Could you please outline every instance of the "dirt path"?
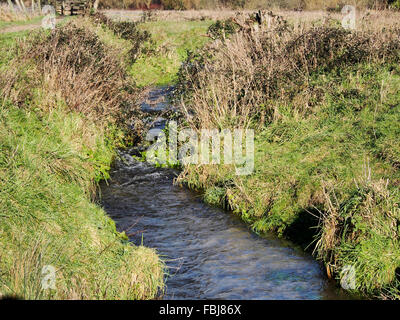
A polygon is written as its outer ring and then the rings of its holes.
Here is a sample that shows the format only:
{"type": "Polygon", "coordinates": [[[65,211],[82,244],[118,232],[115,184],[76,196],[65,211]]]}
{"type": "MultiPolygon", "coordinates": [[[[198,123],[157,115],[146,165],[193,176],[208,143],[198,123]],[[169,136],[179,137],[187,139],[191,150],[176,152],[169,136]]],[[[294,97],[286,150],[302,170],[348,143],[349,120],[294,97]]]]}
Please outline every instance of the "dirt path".
{"type": "Polygon", "coordinates": [[[41,24],[37,23],[38,24],[21,25],[9,27],[3,28],[5,29],[0,29],[0,33],[8,33],[24,31],[37,29],[41,27],[41,24]]]}
{"type": "MultiPolygon", "coordinates": [[[[5,27],[2,29],[0,29],[0,33],[8,33],[25,31],[34,30],[40,28],[42,25],[42,21],[40,21],[35,23],[23,25],[17,25],[13,26],[5,27]]],[[[58,23],[65,19],[65,17],[60,17],[56,19],[56,23],[58,23]]]]}

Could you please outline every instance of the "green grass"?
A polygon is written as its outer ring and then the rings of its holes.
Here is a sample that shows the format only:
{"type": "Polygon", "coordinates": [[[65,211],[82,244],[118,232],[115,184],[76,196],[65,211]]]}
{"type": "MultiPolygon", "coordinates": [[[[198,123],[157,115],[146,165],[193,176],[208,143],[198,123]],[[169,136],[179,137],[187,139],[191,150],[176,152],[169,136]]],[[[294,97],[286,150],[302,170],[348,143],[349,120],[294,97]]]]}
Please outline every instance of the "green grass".
{"type": "Polygon", "coordinates": [[[0,176],[1,192],[0,198],[1,216],[1,227],[0,240],[3,244],[1,252],[1,263],[0,292],[4,295],[14,295],[27,299],[51,298],[56,299],[140,299],[154,297],[157,293],[158,287],[162,287],[162,275],[160,261],[153,250],[142,247],[135,247],[126,242],[127,238],[117,232],[113,221],[107,217],[104,211],[90,201],[90,184],[95,178],[96,172],[90,169],[96,162],[108,167],[113,157],[113,149],[107,144],[102,132],[93,124],[85,123],[85,128],[81,127],[84,122],[79,114],[66,113],[61,109],[39,118],[34,112],[22,110],[11,106],[7,106],[0,109],[0,143],[1,147],[0,166],[0,176]],[[44,265],[53,265],[56,270],[56,290],[41,290],[41,271],[44,265]],[[81,146],[83,130],[89,130],[95,140],[94,146],[81,146]],[[96,157],[91,157],[85,150],[92,150],[96,157]],[[77,145],[83,150],[75,150],[77,145]]]}
{"type": "Polygon", "coordinates": [[[5,33],[0,33],[0,67],[5,64],[13,58],[14,52],[10,49],[14,46],[16,39],[21,39],[25,37],[29,34],[29,31],[19,31],[21,32],[5,33]]]}
{"type": "MultiPolygon", "coordinates": [[[[131,244],[125,234],[117,232],[115,224],[95,202],[96,182],[106,177],[115,154],[115,148],[120,142],[121,133],[118,128],[71,110],[62,99],[47,95],[45,86],[36,88],[32,85],[33,98],[18,107],[0,97],[0,290],[0,297],[11,296],[27,299],[150,299],[156,297],[163,288],[164,267],[155,250],[131,244]],[[52,265],[56,272],[56,289],[42,289],[43,267],[52,265]]],[[[0,34],[1,52],[27,33],[0,34]]],[[[7,67],[15,52],[10,51],[9,55],[2,56],[2,69],[7,67]]]]}
{"type": "Polygon", "coordinates": [[[258,232],[274,232],[283,237],[289,238],[306,247],[313,248],[317,239],[323,238],[316,248],[317,256],[333,269],[336,277],[340,278],[340,269],[346,265],[354,265],[356,272],[356,291],[379,296],[399,297],[399,290],[400,242],[399,233],[400,211],[400,196],[398,190],[400,175],[398,168],[400,161],[400,94],[398,90],[400,83],[400,67],[396,65],[363,64],[327,74],[314,74],[312,81],[314,88],[325,88],[324,101],[311,116],[302,118],[290,111],[295,109],[290,104],[279,108],[281,119],[270,124],[256,135],[255,154],[255,172],[247,177],[237,176],[230,166],[190,167],[185,180],[190,186],[205,190],[205,201],[218,206],[227,204],[258,232]],[[320,214],[325,214],[326,224],[317,229],[320,214]]]}
{"type": "Polygon", "coordinates": [[[193,51],[203,46],[209,40],[206,36],[207,30],[213,21],[157,21],[155,22],[150,22],[140,25],[141,29],[149,31],[152,35],[152,39],[141,56],[131,68],[130,72],[139,87],[152,86],[160,86],[172,84],[176,81],[177,73],[182,62],[186,59],[188,50],[193,51]]]}

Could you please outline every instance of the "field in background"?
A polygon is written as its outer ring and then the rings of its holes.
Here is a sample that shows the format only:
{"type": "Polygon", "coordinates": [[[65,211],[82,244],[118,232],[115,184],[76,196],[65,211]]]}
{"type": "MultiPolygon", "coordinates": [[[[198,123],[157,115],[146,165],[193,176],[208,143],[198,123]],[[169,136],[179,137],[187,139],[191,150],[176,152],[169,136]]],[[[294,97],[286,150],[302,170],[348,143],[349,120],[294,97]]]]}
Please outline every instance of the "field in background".
{"type": "MultiPolygon", "coordinates": [[[[255,10],[238,10],[218,9],[216,10],[186,10],[182,11],[168,10],[154,10],[150,11],[151,19],[158,21],[169,21],[174,22],[179,21],[184,22],[197,21],[195,22],[206,21],[211,21],[224,20],[235,17],[238,12],[245,14],[251,14],[255,10]]],[[[381,29],[385,27],[400,25],[400,12],[385,10],[381,11],[371,10],[358,10],[356,17],[356,27],[359,29],[364,29],[367,23],[375,29],[381,29]]],[[[308,25],[321,23],[328,18],[333,19],[340,20],[345,16],[338,12],[327,12],[326,10],[306,11],[280,10],[274,10],[273,13],[283,17],[293,24],[298,25],[304,24],[308,25]]],[[[143,17],[144,13],[149,13],[149,11],[144,11],[136,10],[132,11],[126,10],[113,10],[103,10],[106,15],[113,19],[124,21],[140,21],[143,17]]]]}
{"type": "Polygon", "coordinates": [[[152,38],[146,45],[138,60],[130,67],[130,72],[132,76],[136,81],[137,85],[141,87],[150,86],[161,86],[170,84],[176,82],[177,78],[177,74],[182,62],[187,58],[187,52],[201,48],[209,39],[206,35],[208,27],[211,25],[212,21],[156,21],[146,23],[140,26],[140,30],[146,30],[152,34],[152,38]]]}
{"type": "Polygon", "coordinates": [[[211,10],[220,9],[233,9],[240,10],[247,9],[251,10],[260,9],[269,9],[277,10],[281,9],[292,10],[312,10],[321,9],[333,11],[338,11],[345,5],[356,5],[360,8],[379,9],[389,8],[400,9],[400,2],[397,0],[126,0],[122,1],[116,0],[102,0],[99,7],[104,8],[137,9],[139,8],[152,9],[180,10],[197,9],[207,9],[211,10]]]}

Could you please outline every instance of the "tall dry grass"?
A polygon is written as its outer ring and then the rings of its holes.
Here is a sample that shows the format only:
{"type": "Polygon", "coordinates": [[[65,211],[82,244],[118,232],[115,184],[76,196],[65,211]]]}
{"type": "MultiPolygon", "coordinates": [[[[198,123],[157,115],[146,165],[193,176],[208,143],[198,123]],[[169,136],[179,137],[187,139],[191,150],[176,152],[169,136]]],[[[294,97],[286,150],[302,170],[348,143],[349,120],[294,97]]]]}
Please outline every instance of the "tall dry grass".
{"type": "Polygon", "coordinates": [[[28,8],[22,5],[18,6],[12,4],[6,3],[0,3],[0,20],[3,21],[8,22],[23,21],[30,20],[41,15],[40,8],[38,6],[32,10],[32,8],[28,8]]]}
{"type": "MultiPolygon", "coordinates": [[[[315,26],[292,25],[280,16],[265,12],[263,25],[256,24],[254,16],[248,18],[242,13],[222,24],[218,24],[220,29],[220,38],[206,46],[202,51],[191,55],[180,70],[177,94],[188,98],[182,101],[184,110],[194,127],[218,127],[247,126],[251,125],[262,126],[280,117],[277,106],[282,103],[287,104],[293,103],[296,113],[302,116],[312,113],[324,94],[309,84],[311,74],[319,70],[326,72],[364,61],[376,61],[389,62],[397,57],[400,51],[400,28],[395,27],[390,30],[375,29],[350,31],[341,28],[340,22],[328,17],[315,26]]],[[[365,28],[372,27],[366,23],[365,28]]]]}
{"type": "Polygon", "coordinates": [[[88,29],[74,22],[72,22],[60,28],[56,28],[50,35],[38,32],[26,40],[20,40],[17,49],[21,53],[9,63],[14,67],[6,69],[0,78],[2,96],[16,105],[24,105],[27,99],[31,99],[37,93],[31,89],[43,81],[50,102],[54,96],[63,99],[69,108],[73,111],[79,112],[91,118],[102,119],[106,122],[124,122],[130,117],[129,113],[134,109],[134,102],[138,93],[133,82],[129,78],[125,68],[119,57],[119,53],[104,44],[94,31],[88,29]]]}

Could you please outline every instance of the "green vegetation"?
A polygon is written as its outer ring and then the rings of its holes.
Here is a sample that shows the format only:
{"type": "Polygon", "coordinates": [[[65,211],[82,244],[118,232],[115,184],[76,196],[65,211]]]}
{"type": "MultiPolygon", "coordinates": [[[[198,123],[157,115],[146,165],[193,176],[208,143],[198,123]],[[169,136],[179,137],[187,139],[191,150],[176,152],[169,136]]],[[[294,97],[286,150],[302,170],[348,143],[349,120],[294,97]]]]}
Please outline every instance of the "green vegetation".
{"type": "Polygon", "coordinates": [[[104,137],[105,133],[100,131],[95,124],[83,118],[79,114],[67,112],[62,104],[50,114],[40,116],[32,111],[38,106],[32,105],[33,110],[22,110],[12,106],[4,105],[0,111],[1,124],[0,138],[1,146],[0,171],[1,193],[0,197],[1,215],[1,226],[0,241],[2,245],[0,264],[2,272],[0,279],[1,295],[13,295],[27,299],[142,299],[154,297],[162,283],[162,267],[154,251],[143,247],[135,247],[129,244],[125,235],[117,232],[114,222],[106,216],[105,212],[90,201],[90,184],[102,168],[108,169],[114,153],[112,146],[104,137]],[[56,290],[46,290],[41,289],[42,269],[46,264],[56,267],[56,290]]]}
{"type": "Polygon", "coordinates": [[[301,244],[326,265],[328,275],[340,280],[341,272],[346,265],[354,266],[356,273],[356,291],[371,296],[399,298],[400,237],[399,151],[400,115],[400,44],[397,30],[349,32],[337,27],[311,27],[306,30],[296,30],[277,17],[271,33],[250,33],[246,28],[233,35],[230,41],[222,41],[213,44],[213,52],[206,48],[190,58],[180,71],[179,90],[186,99],[186,107],[189,111],[184,124],[196,130],[202,128],[227,128],[248,126],[256,130],[255,153],[255,171],[249,176],[236,176],[234,166],[222,165],[194,165],[186,167],[179,180],[193,188],[203,189],[206,202],[229,208],[242,217],[257,232],[273,232],[301,244]]]}
{"type": "Polygon", "coordinates": [[[123,53],[103,42],[95,32],[103,30],[88,22],[78,20],[61,27],[50,33],[42,31],[32,32],[23,42],[19,38],[20,34],[6,34],[1,37],[0,157],[0,296],[14,296],[27,299],[150,299],[156,297],[163,288],[163,265],[155,251],[144,247],[132,245],[125,234],[117,232],[115,224],[93,200],[96,194],[96,182],[107,177],[117,147],[123,142],[123,119],[132,112],[125,108],[127,101],[135,100],[136,91],[122,64],[123,53]],[[42,290],[43,266],[52,265],[56,273],[55,289],[42,290]],[[9,46],[14,42],[16,51],[9,46]]]}
{"type": "Polygon", "coordinates": [[[230,209],[240,216],[257,232],[272,232],[295,241],[314,253],[325,265],[328,275],[340,280],[342,270],[347,264],[356,267],[356,292],[386,298],[398,298],[400,294],[400,196],[399,191],[400,135],[400,55],[399,30],[345,32],[338,22],[329,20],[298,29],[281,18],[272,15],[272,32],[253,32],[254,20],[221,22],[201,21],[153,21],[141,24],[111,22],[103,16],[89,19],[78,19],[57,28],[55,32],[0,34],[0,149],[0,294],[26,298],[121,299],[153,299],[163,287],[163,266],[154,250],[129,244],[125,235],[117,232],[114,224],[94,202],[96,183],[107,176],[116,149],[126,142],[125,129],[127,124],[139,114],[132,101],[137,101],[140,87],[177,83],[179,98],[185,98],[187,111],[180,125],[195,129],[249,127],[256,131],[255,172],[248,176],[237,176],[232,165],[185,166],[178,181],[196,189],[202,189],[206,202],[230,209]],[[52,264],[57,271],[56,290],[41,290],[42,268],[52,264]]]}
{"type": "Polygon", "coordinates": [[[202,47],[209,39],[206,35],[208,27],[213,22],[209,21],[151,21],[139,26],[140,29],[150,32],[152,36],[150,41],[147,42],[136,62],[129,71],[139,87],[159,85],[157,86],[167,85],[176,82],[177,78],[177,73],[182,63],[187,57],[187,52],[195,50],[202,47]]]}
{"type": "Polygon", "coordinates": [[[22,38],[28,35],[28,31],[21,31],[23,32],[9,33],[0,33],[0,48],[3,50],[0,50],[0,67],[4,64],[5,64],[13,58],[14,54],[15,53],[11,50],[5,50],[4,48],[10,49],[11,48],[15,45],[15,40],[18,38],[22,38]]]}

